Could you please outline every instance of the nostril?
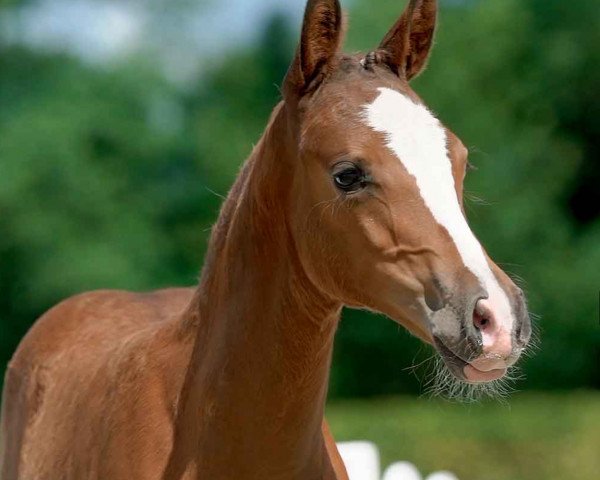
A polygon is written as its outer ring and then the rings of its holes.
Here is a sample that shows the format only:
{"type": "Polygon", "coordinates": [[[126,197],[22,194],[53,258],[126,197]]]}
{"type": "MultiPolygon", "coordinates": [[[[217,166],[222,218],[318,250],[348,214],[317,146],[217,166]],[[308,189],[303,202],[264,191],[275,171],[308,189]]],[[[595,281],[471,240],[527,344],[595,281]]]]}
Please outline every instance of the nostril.
{"type": "Polygon", "coordinates": [[[483,331],[487,329],[489,327],[491,323],[490,319],[483,315],[475,311],[473,314],[473,323],[476,329],[483,331]]]}
{"type": "Polygon", "coordinates": [[[485,299],[481,299],[476,303],[475,308],[473,312],[473,324],[476,329],[483,332],[489,329],[492,325],[493,315],[485,299]]]}
{"type": "MultiPolygon", "coordinates": [[[[482,351],[485,362],[482,362],[487,366],[490,362],[495,365],[495,361],[506,364],[506,360],[511,354],[513,350],[513,340],[512,327],[504,326],[499,320],[494,309],[492,302],[485,298],[481,298],[477,303],[473,312],[473,327],[477,333],[481,338],[482,351]]],[[[478,366],[474,364],[478,369],[478,366]]]]}

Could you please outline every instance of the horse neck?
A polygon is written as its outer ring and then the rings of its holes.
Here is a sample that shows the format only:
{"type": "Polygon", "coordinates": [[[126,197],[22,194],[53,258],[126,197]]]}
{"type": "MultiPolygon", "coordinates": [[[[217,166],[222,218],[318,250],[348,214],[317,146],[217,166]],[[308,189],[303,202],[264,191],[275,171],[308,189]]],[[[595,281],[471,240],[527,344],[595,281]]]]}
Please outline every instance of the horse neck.
{"type": "Polygon", "coordinates": [[[187,322],[197,325],[197,338],[186,389],[187,407],[193,418],[185,418],[185,424],[199,450],[196,458],[203,471],[217,475],[225,469],[232,475],[239,475],[241,470],[253,473],[247,477],[277,478],[277,472],[297,471],[300,476],[315,473],[324,461],[321,428],[334,335],[342,305],[319,292],[304,272],[286,222],[290,176],[289,154],[286,148],[285,109],[279,105],[264,135],[246,164],[225,204],[213,233],[201,282],[187,322]]]}

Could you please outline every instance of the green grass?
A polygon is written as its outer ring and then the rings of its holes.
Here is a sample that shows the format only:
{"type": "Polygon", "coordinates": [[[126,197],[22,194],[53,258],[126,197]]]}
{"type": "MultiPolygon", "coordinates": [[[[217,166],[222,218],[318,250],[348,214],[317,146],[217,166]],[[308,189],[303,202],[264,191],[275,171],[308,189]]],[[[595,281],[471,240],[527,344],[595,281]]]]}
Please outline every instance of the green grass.
{"type": "Polygon", "coordinates": [[[384,466],[394,461],[405,460],[413,462],[426,474],[436,470],[451,470],[462,480],[595,480],[600,478],[600,393],[577,392],[565,394],[532,393],[515,395],[505,404],[488,402],[474,405],[462,405],[424,398],[400,397],[370,400],[332,402],[327,408],[327,417],[337,441],[352,440],[370,440],[378,445],[384,466]]]}

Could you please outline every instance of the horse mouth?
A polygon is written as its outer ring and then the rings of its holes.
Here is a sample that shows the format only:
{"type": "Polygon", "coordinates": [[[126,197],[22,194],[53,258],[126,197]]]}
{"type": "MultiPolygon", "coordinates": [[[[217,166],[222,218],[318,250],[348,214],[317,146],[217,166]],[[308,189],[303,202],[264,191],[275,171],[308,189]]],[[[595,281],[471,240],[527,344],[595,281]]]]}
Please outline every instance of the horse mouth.
{"type": "Polygon", "coordinates": [[[460,381],[473,384],[490,382],[501,379],[507,372],[507,368],[502,368],[486,370],[480,370],[470,363],[457,355],[438,338],[434,336],[434,343],[440,355],[449,371],[460,381]]]}

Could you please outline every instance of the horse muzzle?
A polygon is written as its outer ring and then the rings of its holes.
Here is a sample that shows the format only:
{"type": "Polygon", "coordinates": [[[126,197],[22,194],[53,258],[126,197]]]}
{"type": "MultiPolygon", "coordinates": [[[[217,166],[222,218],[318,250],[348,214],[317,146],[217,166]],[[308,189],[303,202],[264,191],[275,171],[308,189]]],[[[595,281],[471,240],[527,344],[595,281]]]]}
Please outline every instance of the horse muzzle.
{"type": "Polygon", "coordinates": [[[505,375],[509,367],[516,363],[531,337],[531,324],[523,293],[515,286],[510,297],[510,313],[497,308],[492,296],[485,297],[477,296],[459,307],[450,305],[433,314],[431,326],[435,346],[449,369],[458,379],[470,383],[483,383],[500,379],[505,375]]]}

